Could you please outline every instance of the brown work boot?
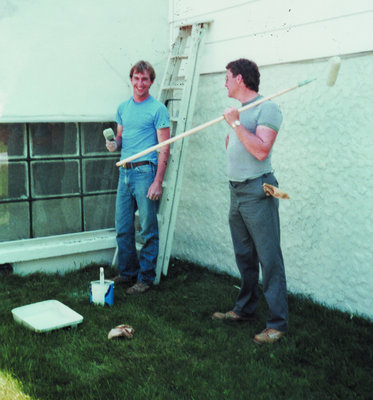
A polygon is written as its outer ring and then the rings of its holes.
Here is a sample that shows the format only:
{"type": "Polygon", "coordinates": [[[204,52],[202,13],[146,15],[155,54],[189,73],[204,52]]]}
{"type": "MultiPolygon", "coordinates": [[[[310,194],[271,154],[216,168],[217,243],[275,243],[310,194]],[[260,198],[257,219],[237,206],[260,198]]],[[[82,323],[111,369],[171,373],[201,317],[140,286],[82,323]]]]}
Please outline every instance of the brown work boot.
{"type": "Polygon", "coordinates": [[[138,294],[143,293],[150,289],[150,285],[140,282],[136,282],[136,284],[131,287],[128,289],[127,289],[126,293],[130,295],[134,294],[138,294]]]}
{"type": "Polygon", "coordinates": [[[136,276],[132,277],[126,276],[127,277],[123,277],[119,275],[113,278],[112,279],[113,283],[114,281],[114,285],[131,284],[133,284],[136,280],[136,276]]]}
{"type": "Polygon", "coordinates": [[[232,310],[225,313],[217,312],[215,312],[212,316],[213,319],[218,320],[238,321],[254,321],[257,319],[254,317],[241,316],[237,314],[232,310]]]}
{"type": "Polygon", "coordinates": [[[278,331],[272,328],[266,328],[260,333],[254,336],[254,342],[257,344],[273,343],[277,341],[284,335],[285,335],[285,332],[278,331]]]}

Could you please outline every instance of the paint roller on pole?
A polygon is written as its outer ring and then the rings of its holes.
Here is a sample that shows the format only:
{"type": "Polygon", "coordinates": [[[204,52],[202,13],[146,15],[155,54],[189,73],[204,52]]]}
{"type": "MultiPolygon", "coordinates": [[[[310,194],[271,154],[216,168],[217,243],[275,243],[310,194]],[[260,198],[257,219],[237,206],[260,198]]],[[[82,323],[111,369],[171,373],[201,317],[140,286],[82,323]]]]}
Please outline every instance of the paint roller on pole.
{"type": "MultiPolygon", "coordinates": [[[[184,138],[198,132],[215,124],[225,119],[221,116],[217,118],[202,124],[183,133],[179,135],[173,137],[134,155],[120,161],[116,163],[116,167],[125,166],[127,163],[159,149],[164,146],[168,145],[176,141],[184,138]]],[[[303,81],[293,86],[271,95],[249,104],[238,109],[239,113],[248,109],[255,107],[263,102],[267,101],[284,94],[313,82],[316,78],[303,81]]],[[[329,73],[327,82],[328,86],[333,86],[337,78],[341,61],[339,57],[334,57],[331,60],[331,65],[329,73]]]]}

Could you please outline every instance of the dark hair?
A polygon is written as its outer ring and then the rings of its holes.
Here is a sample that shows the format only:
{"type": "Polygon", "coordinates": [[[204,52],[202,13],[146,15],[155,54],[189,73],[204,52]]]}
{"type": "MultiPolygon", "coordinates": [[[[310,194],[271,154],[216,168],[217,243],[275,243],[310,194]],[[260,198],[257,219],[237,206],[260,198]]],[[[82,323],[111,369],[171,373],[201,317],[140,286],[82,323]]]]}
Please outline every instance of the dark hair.
{"type": "Polygon", "coordinates": [[[143,73],[144,71],[148,71],[150,78],[151,82],[153,82],[155,80],[156,76],[155,70],[149,62],[141,60],[142,61],[138,61],[131,69],[129,75],[132,80],[133,75],[135,72],[139,73],[143,73]]]}
{"type": "Polygon", "coordinates": [[[256,92],[260,91],[259,90],[260,78],[260,73],[258,67],[256,63],[252,61],[247,59],[242,58],[231,62],[227,64],[226,69],[231,71],[234,77],[241,74],[246,87],[256,92]]]}

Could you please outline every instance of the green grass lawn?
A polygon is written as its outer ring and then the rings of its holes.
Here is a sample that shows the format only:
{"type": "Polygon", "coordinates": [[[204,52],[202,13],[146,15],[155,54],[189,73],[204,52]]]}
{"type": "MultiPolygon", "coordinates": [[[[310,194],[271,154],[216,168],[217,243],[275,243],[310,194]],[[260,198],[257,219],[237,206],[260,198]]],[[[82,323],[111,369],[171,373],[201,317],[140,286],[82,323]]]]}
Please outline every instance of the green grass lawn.
{"type": "MultiPolygon", "coordinates": [[[[65,276],[36,274],[26,277],[9,274],[0,276],[0,399],[42,400],[147,399],[234,399],[301,399],[373,399],[373,323],[365,319],[325,308],[299,296],[289,296],[290,318],[290,332],[274,345],[257,346],[251,338],[265,327],[266,306],[262,295],[258,313],[259,321],[253,324],[215,321],[210,317],[214,311],[227,311],[232,308],[237,292],[238,280],[182,261],[172,260],[167,278],[163,278],[160,284],[144,294],[135,296],[126,296],[124,287],[115,288],[114,305],[102,307],[89,304],[89,283],[98,279],[99,266],[91,266],[65,276]],[[85,317],[77,328],[59,330],[48,333],[36,333],[14,322],[11,311],[15,307],[50,299],[57,299],[85,317]],[[135,330],[134,339],[107,339],[108,331],[122,323],[130,324],[135,330]]],[[[105,277],[113,276],[116,272],[105,267],[105,277]]]]}

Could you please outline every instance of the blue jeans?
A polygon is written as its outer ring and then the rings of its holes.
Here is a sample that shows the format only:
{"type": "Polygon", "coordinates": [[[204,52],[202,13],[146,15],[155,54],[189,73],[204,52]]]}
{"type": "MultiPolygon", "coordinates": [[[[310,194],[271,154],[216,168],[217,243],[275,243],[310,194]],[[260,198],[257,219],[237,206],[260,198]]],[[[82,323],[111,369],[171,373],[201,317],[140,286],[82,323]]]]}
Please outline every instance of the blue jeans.
{"type": "Polygon", "coordinates": [[[146,284],[150,284],[154,281],[159,242],[157,214],[159,202],[151,200],[146,197],[149,187],[153,183],[156,172],[156,166],[151,165],[143,165],[130,169],[120,168],[116,204],[116,225],[118,252],[118,260],[120,276],[131,278],[137,277],[137,280],[146,284]],[[136,249],[135,232],[135,213],[138,208],[139,212],[139,220],[141,228],[140,234],[144,243],[138,258],[136,249]]]}

